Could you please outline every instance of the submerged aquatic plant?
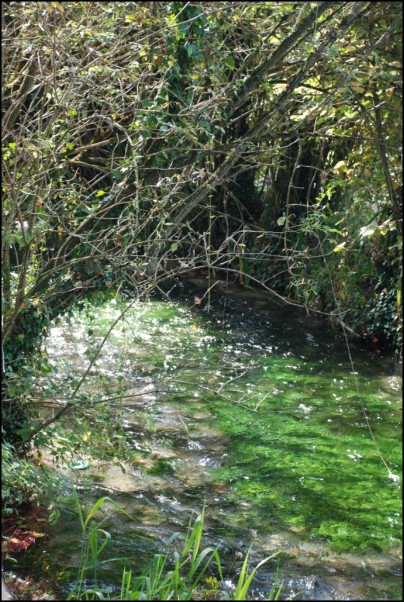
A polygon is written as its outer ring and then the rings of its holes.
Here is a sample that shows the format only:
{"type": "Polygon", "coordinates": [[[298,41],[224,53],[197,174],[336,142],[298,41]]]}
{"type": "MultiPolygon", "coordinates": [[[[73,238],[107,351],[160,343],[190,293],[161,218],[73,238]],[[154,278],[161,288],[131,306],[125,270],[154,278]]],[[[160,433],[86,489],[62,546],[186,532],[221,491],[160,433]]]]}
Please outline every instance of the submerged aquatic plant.
{"type": "MultiPolygon", "coordinates": [[[[95,525],[93,519],[104,503],[111,503],[126,515],[127,513],[109,497],[100,498],[89,511],[88,516],[84,518],[77,493],[73,490],[74,499],[77,509],[83,536],[80,567],[77,581],[73,590],[66,599],[73,600],[174,600],[211,599],[213,594],[224,600],[245,600],[252,581],[259,567],[280,553],[275,553],[261,561],[249,574],[248,569],[248,561],[250,550],[245,557],[236,586],[231,592],[223,591],[217,578],[207,574],[215,560],[218,575],[223,583],[223,573],[217,548],[207,547],[201,550],[205,511],[205,507],[190,526],[181,552],[174,550],[172,555],[155,554],[145,571],[139,576],[135,576],[132,570],[123,569],[120,589],[114,594],[109,593],[110,588],[98,583],[97,568],[104,563],[127,559],[119,558],[100,561],[101,554],[111,540],[111,535],[101,527],[102,520],[95,525]],[[87,586],[90,580],[94,583],[91,587],[87,586]]],[[[269,594],[268,600],[277,600],[283,586],[275,583],[269,594]]],[[[172,535],[168,542],[170,545],[182,535],[178,532],[172,535]]]]}

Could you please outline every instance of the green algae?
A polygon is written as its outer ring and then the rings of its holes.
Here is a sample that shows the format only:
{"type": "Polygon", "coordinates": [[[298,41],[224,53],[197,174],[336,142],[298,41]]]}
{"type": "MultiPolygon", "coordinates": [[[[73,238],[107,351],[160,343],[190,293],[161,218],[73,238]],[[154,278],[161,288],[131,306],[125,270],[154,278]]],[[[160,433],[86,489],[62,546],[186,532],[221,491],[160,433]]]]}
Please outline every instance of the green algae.
{"type": "MultiPolygon", "coordinates": [[[[201,398],[215,418],[215,425],[230,441],[227,466],[212,469],[217,480],[231,485],[231,496],[237,501],[254,502],[248,521],[268,533],[275,527],[299,526],[306,537],[322,539],[338,551],[374,549],[384,551],[400,541],[400,503],[397,485],[389,480],[380,453],[394,474],[400,469],[401,450],[398,444],[400,419],[398,393],[384,382],[381,395],[380,375],[369,376],[368,357],[356,358],[354,375],[343,348],[337,357],[333,348],[330,355],[316,332],[316,344],[310,350],[304,341],[294,340],[292,345],[285,345],[288,341],[276,339],[270,324],[263,329],[260,320],[250,315],[225,327],[215,314],[194,313],[185,306],[156,301],[136,305],[127,314],[121,326],[114,331],[115,342],[124,338],[130,358],[135,348],[140,346],[144,363],[142,375],[171,377],[165,397],[169,403],[192,406],[192,400],[201,398]]],[[[109,306],[92,325],[94,336],[100,338],[107,330],[107,318],[120,310],[109,306]]],[[[175,473],[175,462],[160,459],[149,472],[160,476],[175,473]]]]}

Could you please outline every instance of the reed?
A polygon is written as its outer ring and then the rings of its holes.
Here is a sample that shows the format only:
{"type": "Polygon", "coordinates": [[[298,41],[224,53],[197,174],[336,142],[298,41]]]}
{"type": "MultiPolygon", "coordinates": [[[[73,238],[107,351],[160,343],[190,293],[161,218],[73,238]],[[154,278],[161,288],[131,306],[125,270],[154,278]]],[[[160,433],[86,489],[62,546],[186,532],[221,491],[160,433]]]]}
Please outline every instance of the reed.
{"type": "MultiPolygon", "coordinates": [[[[125,558],[110,558],[101,561],[100,556],[111,540],[111,534],[101,527],[103,521],[95,522],[95,515],[106,502],[112,504],[122,512],[128,514],[109,497],[100,498],[90,510],[86,518],[84,517],[76,491],[74,489],[74,498],[82,531],[82,540],[80,566],[77,581],[67,600],[178,600],[211,599],[214,594],[216,599],[229,600],[246,600],[253,579],[257,570],[265,563],[276,556],[278,552],[264,559],[252,571],[248,573],[248,561],[250,549],[245,557],[235,589],[229,592],[222,589],[219,582],[223,582],[223,572],[217,548],[201,547],[205,515],[205,506],[189,527],[181,551],[173,550],[171,555],[156,554],[144,572],[140,576],[135,576],[132,569],[123,568],[120,590],[113,594],[107,593],[105,585],[99,584],[97,570],[102,564],[120,560],[130,560],[125,558]],[[211,576],[213,563],[219,579],[211,576]],[[90,581],[92,586],[87,586],[90,581]]],[[[269,595],[268,600],[277,600],[282,587],[274,584],[269,595]]],[[[178,531],[168,541],[169,546],[182,536],[178,531]]]]}

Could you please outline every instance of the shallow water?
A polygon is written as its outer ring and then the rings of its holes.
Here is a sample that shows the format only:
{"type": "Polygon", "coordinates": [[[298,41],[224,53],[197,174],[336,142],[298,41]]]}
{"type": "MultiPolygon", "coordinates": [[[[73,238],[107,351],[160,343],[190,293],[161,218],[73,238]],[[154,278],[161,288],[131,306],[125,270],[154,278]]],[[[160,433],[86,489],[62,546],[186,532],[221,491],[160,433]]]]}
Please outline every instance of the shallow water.
{"type": "MultiPolygon", "coordinates": [[[[156,300],[135,304],[110,335],[83,388],[88,392],[115,398],[111,418],[130,438],[137,457],[129,462],[76,456],[76,479],[81,501],[89,506],[103,495],[109,495],[133,517],[133,521],[109,507],[103,528],[111,532],[113,541],[106,556],[129,556],[131,568],[142,569],[156,551],[164,551],[171,533],[184,530],[206,500],[206,543],[218,545],[231,582],[241,564],[238,553],[245,554],[252,543],[252,566],[275,551],[281,551],[279,573],[286,583],[279,599],[401,599],[401,375],[394,373],[392,359],[380,357],[351,344],[352,368],[343,336],[295,309],[277,306],[261,293],[244,291],[231,295],[213,291],[209,308],[205,300],[194,306],[191,286],[178,293],[176,301],[156,300]]],[[[48,352],[59,371],[57,378],[67,383],[87,368],[90,356],[123,306],[114,301],[53,329],[47,344],[48,352]]],[[[47,539],[27,553],[24,561],[63,584],[66,592],[78,566],[79,523],[71,511],[65,510],[47,539]]],[[[272,561],[256,576],[254,597],[266,596],[274,577],[276,563],[272,561]]],[[[99,578],[116,583],[126,562],[106,565],[99,578]]]]}

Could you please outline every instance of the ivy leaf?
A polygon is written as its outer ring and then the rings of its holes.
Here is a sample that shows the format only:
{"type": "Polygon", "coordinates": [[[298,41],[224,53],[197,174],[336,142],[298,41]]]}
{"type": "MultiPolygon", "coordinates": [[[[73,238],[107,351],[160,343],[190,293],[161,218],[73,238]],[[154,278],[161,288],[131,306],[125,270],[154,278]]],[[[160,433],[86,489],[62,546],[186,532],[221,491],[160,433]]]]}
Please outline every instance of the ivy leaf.
{"type": "Polygon", "coordinates": [[[329,47],[326,52],[328,58],[334,58],[339,54],[339,50],[335,46],[333,47],[329,47]]]}
{"type": "Polygon", "coordinates": [[[231,71],[233,71],[235,67],[233,57],[229,55],[225,60],[226,64],[231,71]]]}
{"type": "Polygon", "coordinates": [[[195,53],[195,48],[193,44],[189,43],[186,46],[186,50],[189,58],[190,57],[195,53]]]}

